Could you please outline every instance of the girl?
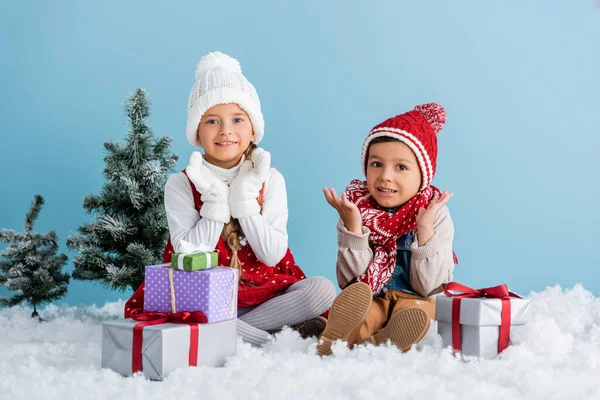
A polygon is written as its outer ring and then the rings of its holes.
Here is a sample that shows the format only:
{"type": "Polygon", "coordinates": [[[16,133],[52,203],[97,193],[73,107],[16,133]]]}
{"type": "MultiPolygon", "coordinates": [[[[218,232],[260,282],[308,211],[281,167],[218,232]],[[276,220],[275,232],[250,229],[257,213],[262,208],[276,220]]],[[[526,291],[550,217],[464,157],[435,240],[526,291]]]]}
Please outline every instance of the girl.
{"type": "Polygon", "coordinates": [[[453,194],[446,191],[442,193],[430,183],[436,171],[437,135],[446,120],[445,109],[434,103],[418,106],[414,110],[389,119],[372,129],[363,145],[362,164],[367,178],[365,182],[353,180],[340,199],[333,189],[323,188],[326,201],[339,212],[337,279],[342,291],[333,303],[327,324],[317,347],[318,355],[331,355],[330,347],[335,340],[345,340],[351,345],[367,342],[377,345],[390,341],[402,350],[407,350],[425,335],[435,314],[435,303],[427,297],[442,292],[445,284],[450,281],[456,260],[452,248],[454,227],[446,204],[453,194]]]}
{"type": "Polygon", "coordinates": [[[219,254],[219,264],[239,270],[238,333],[246,342],[260,346],[267,342],[271,336],[269,332],[281,329],[285,325],[295,326],[303,336],[318,336],[325,326],[325,319],[319,316],[328,310],[335,296],[335,288],[329,280],[321,277],[307,278],[296,264],[288,247],[287,222],[288,217],[286,188],[283,175],[270,165],[270,153],[256,146],[264,135],[264,123],[259,99],[254,86],[244,77],[238,61],[218,51],[203,57],[198,64],[195,83],[189,97],[186,137],[191,144],[204,149],[204,155],[193,151],[186,171],[170,176],[165,187],[165,206],[171,239],[165,250],[165,261],[170,261],[172,252],[179,249],[183,241],[216,249],[219,254]]]}

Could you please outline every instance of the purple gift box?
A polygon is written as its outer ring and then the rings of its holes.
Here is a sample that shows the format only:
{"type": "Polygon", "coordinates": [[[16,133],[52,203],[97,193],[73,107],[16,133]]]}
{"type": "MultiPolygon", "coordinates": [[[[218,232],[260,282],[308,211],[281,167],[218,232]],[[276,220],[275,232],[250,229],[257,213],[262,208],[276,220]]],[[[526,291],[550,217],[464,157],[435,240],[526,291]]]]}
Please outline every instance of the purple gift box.
{"type": "MultiPolygon", "coordinates": [[[[173,283],[174,287],[176,312],[181,311],[201,311],[207,316],[208,324],[237,318],[237,291],[238,287],[237,270],[224,267],[218,267],[199,271],[189,271],[173,269],[173,283]]],[[[144,311],[171,312],[171,299],[169,277],[170,264],[145,266],[145,278],[144,311]]]]}

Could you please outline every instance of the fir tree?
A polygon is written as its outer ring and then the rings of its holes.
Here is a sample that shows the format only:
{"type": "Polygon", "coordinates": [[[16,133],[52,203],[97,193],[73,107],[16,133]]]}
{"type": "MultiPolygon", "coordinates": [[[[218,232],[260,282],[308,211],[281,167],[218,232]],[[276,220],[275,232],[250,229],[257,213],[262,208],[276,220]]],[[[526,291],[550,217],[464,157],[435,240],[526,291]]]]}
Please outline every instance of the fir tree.
{"type": "Polygon", "coordinates": [[[44,203],[43,196],[35,195],[34,200],[25,218],[24,229],[21,233],[6,229],[0,230],[0,242],[9,243],[8,247],[0,254],[3,258],[0,262],[0,284],[17,293],[9,298],[0,297],[0,304],[7,306],[12,306],[28,301],[34,308],[32,316],[40,318],[37,309],[38,305],[60,299],[67,293],[70,278],[68,273],[62,273],[62,269],[68,260],[65,254],[57,255],[58,247],[58,240],[55,230],[45,234],[33,232],[33,226],[38,217],[44,203]]]}
{"type": "Polygon", "coordinates": [[[166,179],[174,167],[178,157],[170,151],[171,137],[155,138],[146,121],[150,111],[145,90],[139,89],[128,97],[124,109],[130,124],[130,128],[122,145],[108,140],[104,145],[106,152],[104,174],[106,181],[100,195],[87,195],[83,202],[83,208],[96,219],[79,227],[79,233],[71,235],[67,241],[68,248],[81,254],[74,258],[74,279],[99,281],[104,285],[118,290],[135,289],[144,281],[144,266],[162,262],[162,254],[168,235],[168,230],[163,202],[163,192],[166,179]]]}

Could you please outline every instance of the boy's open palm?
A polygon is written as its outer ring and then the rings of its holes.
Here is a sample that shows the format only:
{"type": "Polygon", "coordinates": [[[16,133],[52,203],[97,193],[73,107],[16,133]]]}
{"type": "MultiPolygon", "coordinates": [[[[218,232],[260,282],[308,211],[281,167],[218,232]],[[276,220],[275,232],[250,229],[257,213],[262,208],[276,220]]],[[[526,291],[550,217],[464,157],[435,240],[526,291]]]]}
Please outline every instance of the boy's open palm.
{"type": "Polygon", "coordinates": [[[333,188],[325,188],[324,186],[323,190],[326,200],[334,209],[336,209],[344,225],[348,231],[359,234],[362,234],[362,220],[357,206],[347,199],[345,192],[343,192],[340,199],[333,188]]]}
{"type": "Polygon", "coordinates": [[[428,227],[433,228],[435,220],[440,209],[445,206],[450,199],[454,194],[445,190],[441,195],[441,196],[437,193],[435,193],[433,198],[427,208],[423,207],[419,209],[416,217],[416,221],[419,228],[424,227],[428,227]]]}

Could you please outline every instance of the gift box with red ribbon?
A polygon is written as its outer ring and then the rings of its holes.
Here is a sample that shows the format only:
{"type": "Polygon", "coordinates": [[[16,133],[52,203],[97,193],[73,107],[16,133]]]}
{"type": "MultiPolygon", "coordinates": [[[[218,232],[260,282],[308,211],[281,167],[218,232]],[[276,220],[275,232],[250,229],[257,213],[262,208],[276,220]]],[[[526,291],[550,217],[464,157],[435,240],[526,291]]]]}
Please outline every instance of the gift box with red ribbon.
{"type": "Polygon", "coordinates": [[[162,312],[195,311],[202,311],[206,316],[209,323],[213,323],[237,318],[238,280],[237,270],[226,267],[213,268],[197,271],[189,271],[173,269],[169,263],[145,267],[144,307],[146,311],[162,312]]]}
{"type": "Polygon", "coordinates": [[[133,318],[103,322],[101,366],[112,370],[124,376],[130,376],[136,372],[142,372],[147,378],[160,381],[175,369],[201,365],[215,367],[223,366],[227,357],[235,355],[237,350],[237,319],[208,324],[206,317],[202,312],[189,312],[167,313],[146,312],[139,309],[134,311],[133,318]]]}
{"type": "Polygon", "coordinates": [[[436,296],[436,319],[438,326],[438,332],[441,336],[445,346],[451,346],[453,350],[466,356],[473,356],[492,359],[508,347],[510,343],[511,332],[528,322],[530,315],[530,300],[524,299],[512,292],[504,285],[488,288],[474,289],[451,281],[447,286],[444,295],[436,296]]]}

